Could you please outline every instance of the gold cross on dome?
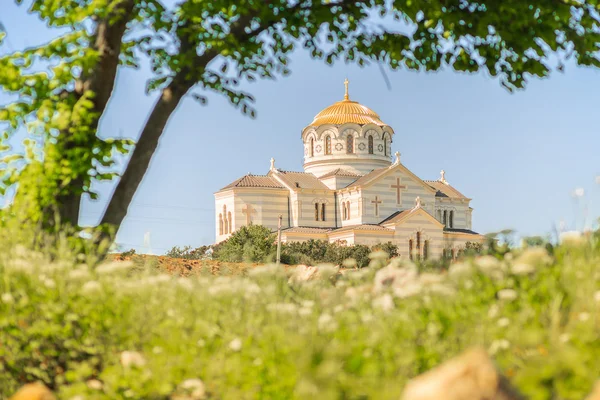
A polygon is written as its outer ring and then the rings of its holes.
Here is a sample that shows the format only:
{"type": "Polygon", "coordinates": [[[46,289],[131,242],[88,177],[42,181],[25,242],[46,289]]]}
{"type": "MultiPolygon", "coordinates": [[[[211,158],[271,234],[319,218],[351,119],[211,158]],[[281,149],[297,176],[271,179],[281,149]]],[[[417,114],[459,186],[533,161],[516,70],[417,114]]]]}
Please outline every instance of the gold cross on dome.
{"type": "Polygon", "coordinates": [[[349,86],[349,82],[347,78],[346,78],[344,82],[345,88],[345,93],[344,100],[349,100],[349,92],[348,88],[349,86]]]}

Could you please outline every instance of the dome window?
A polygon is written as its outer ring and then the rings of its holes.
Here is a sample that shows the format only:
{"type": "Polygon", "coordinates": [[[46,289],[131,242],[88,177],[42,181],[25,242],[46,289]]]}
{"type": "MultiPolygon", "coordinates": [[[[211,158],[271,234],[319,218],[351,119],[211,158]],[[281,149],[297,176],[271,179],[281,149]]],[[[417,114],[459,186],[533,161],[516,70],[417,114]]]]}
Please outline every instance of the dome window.
{"type": "Polygon", "coordinates": [[[372,135],[368,137],[368,153],[370,154],[374,154],[374,144],[373,137],[372,135]]]}
{"type": "Polygon", "coordinates": [[[350,154],[354,153],[354,138],[352,134],[348,134],[347,139],[347,153],[350,154]]]}
{"type": "Polygon", "coordinates": [[[310,157],[314,157],[314,140],[312,137],[310,140],[310,154],[309,152],[310,157]]]}
{"type": "Polygon", "coordinates": [[[325,154],[327,155],[331,155],[331,138],[328,134],[325,139],[325,154]]]}

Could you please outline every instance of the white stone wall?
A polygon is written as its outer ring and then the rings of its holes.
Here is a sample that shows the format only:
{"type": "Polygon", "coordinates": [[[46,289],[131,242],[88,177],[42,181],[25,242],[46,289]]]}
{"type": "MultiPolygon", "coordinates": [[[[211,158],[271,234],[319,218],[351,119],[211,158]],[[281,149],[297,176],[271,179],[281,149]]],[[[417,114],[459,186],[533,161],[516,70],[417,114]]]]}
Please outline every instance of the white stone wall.
{"type": "Polygon", "coordinates": [[[246,215],[243,211],[249,206],[253,209],[251,216],[251,223],[257,225],[263,225],[273,230],[277,230],[279,214],[283,215],[282,222],[282,228],[289,227],[288,218],[288,198],[289,194],[288,190],[272,189],[242,188],[239,188],[215,194],[216,220],[216,243],[220,242],[226,239],[234,232],[242,226],[247,225],[247,220],[246,215]],[[219,213],[222,213],[223,205],[232,215],[232,231],[219,236],[219,213]]]}
{"type": "Polygon", "coordinates": [[[441,198],[437,197],[435,205],[435,213],[432,213],[437,220],[443,223],[443,214],[444,210],[447,211],[448,218],[449,220],[450,211],[453,211],[454,215],[452,228],[463,229],[472,229],[469,202],[458,199],[441,198]]]}
{"type": "Polygon", "coordinates": [[[362,194],[364,211],[361,223],[377,224],[387,217],[399,210],[412,209],[415,205],[415,201],[416,197],[420,197],[422,203],[422,207],[428,212],[433,215],[435,203],[435,196],[433,191],[428,189],[405,172],[400,169],[396,170],[364,188],[363,187],[362,194]],[[397,179],[401,180],[399,184],[407,187],[401,190],[401,203],[397,205],[397,190],[391,186],[397,184],[397,179]],[[379,215],[376,217],[374,201],[376,196],[381,203],[379,205],[379,215]]]}

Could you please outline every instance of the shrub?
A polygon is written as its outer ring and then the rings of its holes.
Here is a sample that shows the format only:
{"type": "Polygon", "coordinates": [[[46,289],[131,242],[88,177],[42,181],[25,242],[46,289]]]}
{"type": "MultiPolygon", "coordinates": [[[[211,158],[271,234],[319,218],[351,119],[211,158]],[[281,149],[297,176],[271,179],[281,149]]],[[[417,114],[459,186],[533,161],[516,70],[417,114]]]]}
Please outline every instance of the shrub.
{"type": "Polygon", "coordinates": [[[213,257],[221,261],[234,262],[264,262],[273,257],[276,250],[275,241],[275,235],[268,228],[261,225],[250,225],[244,226],[237,230],[226,240],[215,247],[213,257]]]}
{"type": "Polygon", "coordinates": [[[202,259],[206,258],[206,253],[210,246],[203,245],[197,248],[193,248],[190,246],[185,246],[181,248],[177,246],[172,247],[165,255],[166,257],[187,259],[194,260],[202,259]]]}

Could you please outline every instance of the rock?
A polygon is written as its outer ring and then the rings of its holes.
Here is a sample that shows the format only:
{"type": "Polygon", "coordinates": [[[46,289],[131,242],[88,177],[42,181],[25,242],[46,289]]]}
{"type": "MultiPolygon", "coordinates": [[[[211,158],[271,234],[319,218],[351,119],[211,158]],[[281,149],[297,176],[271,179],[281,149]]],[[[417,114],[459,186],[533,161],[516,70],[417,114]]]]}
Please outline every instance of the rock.
{"type": "Polygon", "coordinates": [[[27,384],[25,385],[11,397],[10,396],[9,400],[57,400],[53,394],[44,384],[40,382],[35,383],[27,384]]]}
{"type": "Polygon", "coordinates": [[[405,389],[402,400],[523,400],[524,398],[511,388],[506,378],[499,373],[485,351],[481,349],[473,349],[411,380],[405,389]]]}

